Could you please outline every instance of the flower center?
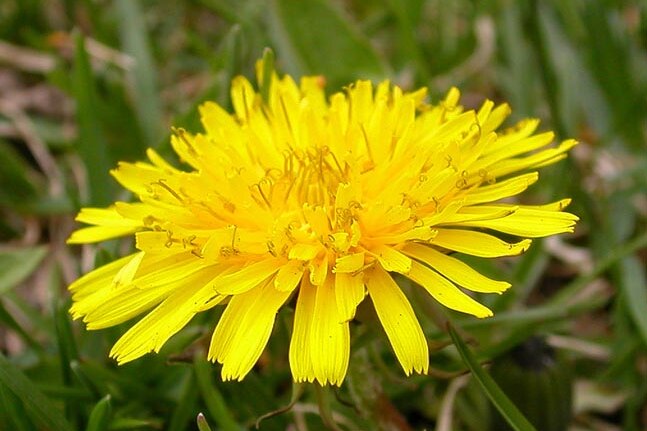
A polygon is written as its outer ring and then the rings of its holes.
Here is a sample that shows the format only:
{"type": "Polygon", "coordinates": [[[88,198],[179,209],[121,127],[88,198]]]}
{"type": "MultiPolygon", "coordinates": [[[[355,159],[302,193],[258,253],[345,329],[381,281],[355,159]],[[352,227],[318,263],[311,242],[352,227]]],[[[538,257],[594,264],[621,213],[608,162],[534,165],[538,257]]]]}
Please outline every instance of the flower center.
{"type": "Polygon", "coordinates": [[[290,209],[301,209],[304,204],[313,207],[331,207],[339,184],[347,181],[348,166],[342,167],[337,157],[325,146],[318,148],[310,148],[304,151],[300,150],[285,151],[283,169],[273,168],[266,169],[266,175],[257,183],[250,187],[250,192],[259,205],[264,206],[276,213],[280,213],[290,209]]]}

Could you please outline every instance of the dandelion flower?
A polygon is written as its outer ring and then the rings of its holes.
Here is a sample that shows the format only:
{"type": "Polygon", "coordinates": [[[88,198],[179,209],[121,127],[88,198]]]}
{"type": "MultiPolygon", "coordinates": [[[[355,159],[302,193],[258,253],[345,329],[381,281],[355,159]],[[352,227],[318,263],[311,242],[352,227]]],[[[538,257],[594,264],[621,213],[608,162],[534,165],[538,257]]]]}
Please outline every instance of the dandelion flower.
{"type": "Polygon", "coordinates": [[[222,364],[222,379],[242,379],[252,369],[268,342],[278,310],[290,302],[295,308],[289,355],[294,380],[340,385],[347,371],[350,347],[349,325],[359,304],[368,296],[405,374],[427,372],[429,362],[427,341],[408,299],[393,278],[395,272],[411,280],[443,306],[484,319],[493,313],[466,292],[502,293],[511,285],[487,278],[457,258],[454,253],[490,258],[517,255],[529,248],[531,239],[572,231],[578,217],[563,211],[569,199],[538,206],[516,204],[509,200],[538,180],[536,169],[563,159],[576,142],[570,139],[552,147],[553,133],[535,133],[539,121],[529,118],[508,129],[497,131],[511,109],[487,100],[477,112],[459,106],[459,91],[453,87],[437,106],[425,102],[426,88],[408,93],[387,81],[376,84],[360,80],[327,98],[322,77],[303,77],[298,85],[290,76],[263,75],[263,65],[258,63],[258,82],[267,92],[256,91],[245,77],[234,78],[231,91],[234,114],[209,101],[200,107],[203,134],[174,129],[171,145],[188,168],[179,170],[148,149],[149,162],[120,163],[111,175],[136,197],[136,202],[117,202],[107,208],[83,208],[76,219],[91,226],[74,231],[68,243],[92,243],[122,236],[134,236],[137,252],[87,273],[70,286],[73,302],[71,313],[75,319],[82,318],[89,330],[110,327],[147,313],[115,343],[110,355],[122,364],[159,349],[197,314],[220,304],[226,307],[213,332],[207,358],[222,364]]]}

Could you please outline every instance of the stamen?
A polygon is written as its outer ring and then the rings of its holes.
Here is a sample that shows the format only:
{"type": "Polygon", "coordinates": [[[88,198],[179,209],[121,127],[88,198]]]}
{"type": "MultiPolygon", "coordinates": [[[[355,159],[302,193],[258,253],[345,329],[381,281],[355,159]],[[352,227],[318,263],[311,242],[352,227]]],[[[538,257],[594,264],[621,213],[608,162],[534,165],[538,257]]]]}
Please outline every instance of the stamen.
{"type": "Polygon", "coordinates": [[[333,160],[341,176],[341,181],[347,182],[346,173],[344,169],[343,170],[339,162],[334,153],[332,151],[329,153],[333,160]]]}
{"type": "Polygon", "coordinates": [[[363,124],[359,124],[365,141],[367,152],[367,153],[372,164],[374,165],[375,163],[368,137],[368,136],[365,129],[363,124]]]}
{"type": "Polygon", "coordinates": [[[467,186],[467,182],[465,178],[460,178],[462,179],[457,180],[455,184],[456,188],[461,189],[461,190],[466,188],[467,186]]]}
{"type": "MultiPolygon", "coordinates": [[[[287,107],[285,106],[285,102],[283,96],[282,98],[282,94],[279,98],[281,107],[287,124],[287,126],[291,133],[294,138],[294,131],[291,124],[288,113],[287,107]]],[[[291,146],[289,142],[288,141],[287,144],[290,148],[291,146]]]]}
{"type": "Polygon", "coordinates": [[[433,201],[435,208],[435,213],[438,213],[440,205],[440,202],[438,198],[434,196],[433,195],[432,200],[433,201]]]}
{"type": "Polygon", "coordinates": [[[452,159],[451,155],[446,155],[445,158],[447,162],[447,167],[451,167],[452,166],[453,158],[452,159]]]}
{"type": "Polygon", "coordinates": [[[148,215],[142,219],[144,226],[151,226],[158,220],[152,215],[148,215]]]}
{"type": "Polygon", "coordinates": [[[188,245],[193,246],[195,246],[194,241],[196,239],[196,235],[191,235],[188,237],[186,237],[182,239],[183,247],[184,248],[186,249],[188,245]]]}
{"type": "Polygon", "coordinates": [[[248,123],[250,115],[248,108],[247,97],[247,96],[245,91],[240,92],[242,93],[243,103],[245,111],[245,118],[244,118],[248,123]]]}
{"type": "Polygon", "coordinates": [[[231,245],[232,250],[236,250],[235,243],[236,236],[237,232],[237,225],[233,225],[233,232],[232,236],[231,245]]]}
{"type": "Polygon", "coordinates": [[[266,245],[268,249],[268,251],[272,256],[277,257],[277,254],[275,250],[275,245],[272,240],[268,241],[267,241],[266,245]]]}
{"type": "Polygon", "coordinates": [[[165,183],[166,179],[161,179],[156,182],[152,183],[152,185],[158,185],[165,189],[167,191],[175,198],[181,203],[185,203],[182,197],[177,193],[169,186],[165,183]]]}
{"type": "Polygon", "coordinates": [[[172,127],[171,129],[173,134],[174,134],[180,138],[186,146],[189,152],[193,157],[197,157],[198,155],[197,151],[195,149],[186,136],[186,130],[182,128],[178,128],[172,127]]]}
{"type": "Polygon", "coordinates": [[[255,187],[258,191],[261,197],[267,206],[267,207],[271,209],[272,208],[271,204],[263,190],[262,189],[260,181],[259,183],[255,184],[254,184],[250,187],[255,187]]]}

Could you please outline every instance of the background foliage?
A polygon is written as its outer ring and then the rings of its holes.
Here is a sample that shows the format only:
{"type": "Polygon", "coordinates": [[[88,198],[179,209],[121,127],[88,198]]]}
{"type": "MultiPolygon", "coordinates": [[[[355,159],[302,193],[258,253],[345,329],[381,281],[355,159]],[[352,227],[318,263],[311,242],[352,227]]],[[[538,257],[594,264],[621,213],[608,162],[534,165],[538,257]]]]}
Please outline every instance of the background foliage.
{"type": "Polygon", "coordinates": [[[497,362],[505,351],[533,335],[541,335],[575,371],[573,429],[638,431],[647,428],[647,144],[647,3],[643,1],[559,0],[486,1],[234,0],[139,1],[127,0],[3,0],[0,4],[0,380],[0,430],[197,430],[196,415],[204,411],[200,429],[238,430],[251,427],[258,417],[289,403],[292,396],[304,392],[290,412],[263,421],[261,430],[317,430],[325,425],[345,429],[391,429],[482,430],[493,415],[485,394],[498,399],[478,363],[497,362]],[[228,84],[235,74],[252,75],[253,65],[266,45],[274,48],[279,69],[294,75],[324,73],[331,91],[359,78],[389,78],[405,88],[428,86],[435,101],[452,85],[462,88],[464,105],[476,108],[484,98],[511,102],[515,119],[536,115],[561,138],[574,137],[582,142],[567,161],[543,171],[543,181],[524,197],[530,202],[568,196],[575,200],[570,210],[582,217],[575,234],[536,243],[525,256],[497,262],[473,262],[483,272],[511,281],[515,287],[501,297],[483,299],[495,310],[495,318],[481,320],[441,311],[420,295],[414,303],[432,348],[433,375],[404,379],[382,332],[375,329],[370,312],[354,327],[350,375],[341,389],[333,392],[291,386],[287,357],[291,310],[281,310],[272,340],[257,367],[242,383],[221,383],[217,367],[204,362],[204,347],[219,311],[201,314],[160,353],[118,368],[106,355],[124,327],[88,333],[68,316],[69,297],[64,288],[81,273],[124,252],[131,244],[114,241],[98,247],[67,247],[64,241],[74,227],[73,216],[81,205],[104,205],[117,198],[127,199],[107,173],[119,160],[138,160],[149,145],[168,155],[168,135],[172,125],[199,131],[196,104],[209,98],[229,107],[228,84]],[[452,332],[457,351],[444,325],[449,318],[458,329],[452,332]],[[463,373],[473,366],[474,378],[463,373]]]}

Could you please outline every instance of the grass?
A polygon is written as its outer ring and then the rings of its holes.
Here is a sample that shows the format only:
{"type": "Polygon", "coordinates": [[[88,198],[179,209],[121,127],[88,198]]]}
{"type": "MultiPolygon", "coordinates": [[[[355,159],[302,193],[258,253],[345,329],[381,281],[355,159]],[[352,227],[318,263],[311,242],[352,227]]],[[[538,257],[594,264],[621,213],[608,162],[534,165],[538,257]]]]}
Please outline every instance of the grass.
{"type": "Polygon", "coordinates": [[[487,398],[509,415],[512,426],[524,430],[526,423],[481,366],[502,359],[514,346],[538,334],[572,367],[575,404],[568,430],[641,430],[647,427],[647,55],[647,4],[635,1],[455,1],[426,0],[373,2],[321,0],[234,0],[139,1],[5,0],[0,7],[0,301],[0,428],[18,430],[231,430],[252,428],[258,417],[292,403],[290,411],[263,419],[260,429],[422,429],[479,431],[495,413],[487,398]],[[337,89],[358,78],[389,79],[408,89],[426,85],[435,101],[453,84],[461,88],[466,106],[475,107],[485,98],[512,103],[514,119],[536,115],[561,138],[573,137],[582,142],[566,161],[543,171],[543,181],[524,197],[530,201],[572,196],[571,211],[581,217],[575,234],[536,243],[529,253],[501,264],[475,262],[481,271],[511,281],[514,287],[502,297],[486,298],[496,317],[482,320],[451,314],[452,332],[434,324],[439,311],[420,297],[415,305],[433,350],[431,375],[403,379],[382,333],[364,325],[354,327],[351,366],[346,384],[336,391],[292,384],[287,361],[289,310],[281,310],[271,343],[254,371],[241,383],[219,381],[219,368],[204,361],[203,345],[218,316],[202,313],[159,353],[120,367],[107,357],[109,349],[126,326],[89,333],[69,317],[66,286],[84,271],[118,256],[130,245],[112,241],[98,247],[66,247],[65,240],[75,225],[72,218],[82,205],[105,205],[116,198],[125,199],[107,173],[120,160],[138,160],[149,145],[170,156],[168,137],[172,125],[198,131],[197,107],[202,100],[215,100],[229,108],[228,84],[235,74],[252,75],[254,61],[272,46],[278,70],[295,75],[324,74],[329,89],[337,89]]]}

